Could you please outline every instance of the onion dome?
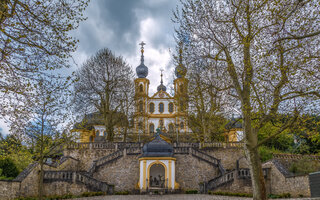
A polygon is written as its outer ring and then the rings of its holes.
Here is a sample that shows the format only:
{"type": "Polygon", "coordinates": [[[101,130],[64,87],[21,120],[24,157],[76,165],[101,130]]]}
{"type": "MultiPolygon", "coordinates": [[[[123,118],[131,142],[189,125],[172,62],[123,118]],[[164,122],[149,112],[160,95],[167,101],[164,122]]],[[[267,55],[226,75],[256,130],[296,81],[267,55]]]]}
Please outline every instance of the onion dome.
{"type": "Polygon", "coordinates": [[[240,117],[239,119],[235,119],[233,115],[232,116],[232,117],[230,121],[226,124],[225,128],[228,129],[241,129],[243,128],[240,117]]]}
{"type": "Polygon", "coordinates": [[[166,91],[166,86],[163,85],[162,75],[163,77],[162,71],[164,70],[161,70],[161,80],[160,84],[157,88],[158,93],[160,90],[165,91],[166,91]]]}
{"type": "Polygon", "coordinates": [[[144,47],[142,47],[146,44],[143,42],[142,42],[138,45],[141,45],[141,61],[140,65],[136,68],[136,71],[138,78],[146,78],[148,74],[148,69],[144,64],[144,54],[143,56],[144,51],[144,47]]]}
{"type": "Polygon", "coordinates": [[[172,157],[173,155],[173,147],[159,136],[162,133],[156,135],[155,139],[148,143],[143,146],[143,153],[141,157],[172,157]]]}
{"type": "Polygon", "coordinates": [[[177,78],[181,78],[185,77],[186,73],[187,73],[187,69],[186,68],[182,63],[182,48],[180,48],[179,51],[179,63],[177,67],[175,69],[175,74],[177,78]]]}

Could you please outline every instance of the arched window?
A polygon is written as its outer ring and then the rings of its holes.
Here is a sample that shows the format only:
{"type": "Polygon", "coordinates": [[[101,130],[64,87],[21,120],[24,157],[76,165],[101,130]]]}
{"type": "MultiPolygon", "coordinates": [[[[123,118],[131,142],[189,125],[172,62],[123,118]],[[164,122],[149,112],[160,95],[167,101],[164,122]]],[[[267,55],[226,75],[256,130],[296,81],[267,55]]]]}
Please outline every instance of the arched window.
{"type": "Polygon", "coordinates": [[[162,131],[164,124],[163,119],[160,119],[159,121],[159,125],[162,131]]]}
{"type": "Polygon", "coordinates": [[[143,102],[141,100],[139,103],[139,112],[143,112],[143,102]]]}
{"type": "Polygon", "coordinates": [[[180,111],[184,111],[184,105],[183,101],[180,101],[180,111]]]}
{"type": "Polygon", "coordinates": [[[159,103],[159,112],[162,113],[164,112],[164,104],[163,103],[159,103]]]}
{"type": "Polygon", "coordinates": [[[180,124],[180,129],[184,129],[184,123],[182,121],[180,124]]]}
{"type": "Polygon", "coordinates": [[[180,86],[180,92],[183,93],[184,91],[184,85],[182,83],[180,86]]]}
{"type": "Polygon", "coordinates": [[[154,124],[150,124],[149,126],[149,130],[150,134],[153,134],[154,132],[154,124]]]}
{"type": "Polygon", "coordinates": [[[140,129],[141,130],[143,125],[142,122],[139,122],[138,125],[138,129],[140,129]]]}
{"type": "Polygon", "coordinates": [[[98,129],[96,132],[96,137],[100,135],[100,133],[98,129]]]}
{"type": "Polygon", "coordinates": [[[174,106],[173,103],[169,103],[169,111],[171,114],[174,110],[174,106]]]}
{"type": "Polygon", "coordinates": [[[169,124],[169,132],[170,134],[174,133],[174,126],[171,122],[171,124],[169,124]]]}
{"type": "Polygon", "coordinates": [[[139,86],[139,92],[143,92],[143,85],[141,83],[139,86]]]}
{"type": "Polygon", "coordinates": [[[150,103],[149,106],[149,112],[152,113],[154,112],[154,106],[155,108],[154,103],[150,103]]]}
{"type": "Polygon", "coordinates": [[[107,136],[107,132],[105,130],[103,134],[105,136],[107,136]]]}

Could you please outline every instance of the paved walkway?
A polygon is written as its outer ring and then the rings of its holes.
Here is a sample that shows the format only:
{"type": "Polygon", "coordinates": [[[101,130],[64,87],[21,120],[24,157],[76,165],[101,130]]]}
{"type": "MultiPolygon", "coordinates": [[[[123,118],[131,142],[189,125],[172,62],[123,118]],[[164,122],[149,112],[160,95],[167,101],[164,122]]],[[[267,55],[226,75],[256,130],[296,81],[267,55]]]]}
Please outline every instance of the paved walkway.
{"type": "MultiPolygon", "coordinates": [[[[79,198],[74,200],[147,200],[152,199],[171,200],[251,200],[252,198],[233,197],[210,195],[203,195],[199,194],[195,195],[191,194],[185,195],[187,194],[178,194],[174,195],[151,195],[153,196],[145,195],[122,195],[102,196],[93,197],[79,198]]],[[[316,200],[316,198],[290,198],[292,199],[284,199],[287,200],[316,200]]],[[[319,200],[320,198],[317,198],[319,200]]],[[[281,199],[276,199],[279,200],[281,199]]]]}

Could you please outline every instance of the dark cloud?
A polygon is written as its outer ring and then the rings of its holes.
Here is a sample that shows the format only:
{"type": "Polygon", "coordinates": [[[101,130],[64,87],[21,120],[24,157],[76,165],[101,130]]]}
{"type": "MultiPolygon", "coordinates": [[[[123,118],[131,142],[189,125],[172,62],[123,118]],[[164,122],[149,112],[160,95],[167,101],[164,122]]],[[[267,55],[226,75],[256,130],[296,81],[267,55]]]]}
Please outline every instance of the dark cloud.
{"type": "Polygon", "coordinates": [[[90,2],[85,14],[89,19],[81,24],[75,35],[80,41],[80,45],[78,51],[84,52],[87,55],[92,55],[99,49],[106,47],[119,54],[123,54],[128,55],[135,52],[137,46],[137,42],[140,37],[140,22],[151,17],[156,22],[158,27],[161,27],[160,31],[156,36],[152,38],[152,44],[155,48],[168,47],[172,46],[173,38],[173,25],[171,21],[172,11],[179,1],[171,0],[154,1],[148,0],[109,0],[105,1],[99,0],[94,0],[90,2]]]}

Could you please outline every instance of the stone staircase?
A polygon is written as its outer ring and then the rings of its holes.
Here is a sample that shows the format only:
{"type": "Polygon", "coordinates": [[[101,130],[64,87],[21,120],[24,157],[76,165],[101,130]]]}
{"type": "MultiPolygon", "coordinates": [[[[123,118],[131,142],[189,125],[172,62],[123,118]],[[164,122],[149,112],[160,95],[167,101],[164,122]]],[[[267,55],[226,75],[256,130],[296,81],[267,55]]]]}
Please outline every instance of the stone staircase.
{"type": "Polygon", "coordinates": [[[63,171],[44,171],[44,179],[43,179],[45,183],[59,181],[63,181],[63,182],[83,184],[89,189],[92,191],[100,191],[105,192],[108,194],[113,194],[114,190],[114,186],[112,185],[107,184],[106,182],[100,181],[92,177],[88,174],[86,174],[86,172],[63,171]]]}
{"type": "Polygon", "coordinates": [[[95,172],[101,167],[118,159],[124,156],[124,154],[129,155],[137,155],[141,154],[141,148],[139,147],[127,147],[129,148],[120,149],[106,156],[105,156],[93,161],[92,165],[88,171],[89,174],[91,175],[95,172]]]}
{"type": "Polygon", "coordinates": [[[222,165],[220,159],[218,159],[212,156],[207,154],[200,150],[194,147],[174,147],[174,154],[190,154],[195,157],[208,163],[218,168],[221,175],[225,173],[225,170],[222,165]]]}
{"type": "Polygon", "coordinates": [[[92,165],[88,171],[89,174],[91,175],[101,167],[105,165],[122,157],[123,155],[123,151],[124,150],[120,149],[106,156],[105,156],[93,161],[92,165]]]}
{"type": "Polygon", "coordinates": [[[209,180],[207,184],[207,188],[210,190],[213,190],[228,183],[233,182],[235,177],[236,170],[232,170],[232,171],[227,172],[219,176],[214,178],[214,179],[209,180]]]}
{"type": "Polygon", "coordinates": [[[225,170],[221,163],[220,159],[218,159],[212,156],[205,153],[200,150],[194,148],[190,148],[191,153],[193,156],[198,158],[210,164],[216,166],[214,167],[218,167],[220,174],[221,175],[225,174],[225,170]]]}
{"type": "MultiPolygon", "coordinates": [[[[246,168],[237,168],[239,169],[234,169],[219,176],[215,178],[208,181],[207,185],[207,189],[212,190],[213,190],[228,183],[233,182],[235,178],[240,179],[251,179],[251,176],[250,169],[246,168]]],[[[263,168],[263,174],[265,178],[268,176],[270,169],[271,168],[263,168]]]]}

